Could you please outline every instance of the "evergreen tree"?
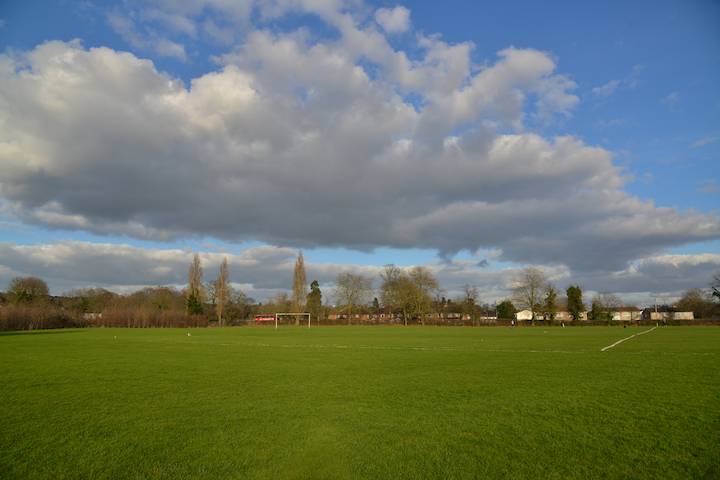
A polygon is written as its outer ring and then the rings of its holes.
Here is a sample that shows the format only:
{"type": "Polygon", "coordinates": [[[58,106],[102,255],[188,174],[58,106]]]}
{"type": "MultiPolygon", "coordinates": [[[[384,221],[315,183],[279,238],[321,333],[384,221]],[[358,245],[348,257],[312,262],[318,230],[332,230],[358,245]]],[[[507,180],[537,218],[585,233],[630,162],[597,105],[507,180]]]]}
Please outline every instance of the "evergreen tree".
{"type": "Polygon", "coordinates": [[[310,292],[307,296],[307,309],[311,316],[311,318],[315,318],[319,324],[320,320],[320,316],[322,312],[322,294],[317,280],[314,280],[311,284],[310,288],[310,292]]]}
{"type": "Polygon", "coordinates": [[[589,313],[589,319],[593,321],[601,321],[606,319],[606,315],[603,307],[598,300],[593,300],[591,304],[591,309],[589,313]]]}
{"type": "Polygon", "coordinates": [[[516,309],[513,303],[509,300],[506,300],[497,305],[497,314],[498,318],[505,319],[513,319],[516,312],[516,309]]]}
{"type": "Polygon", "coordinates": [[[186,310],[188,314],[195,315],[199,315],[203,313],[203,306],[200,300],[197,295],[189,294],[186,300],[186,310]]]}
{"type": "Polygon", "coordinates": [[[543,308],[545,316],[547,320],[554,321],[557,311],[557,292],[553,285],[548,283],[546,287],[543,308]]]}
{"type": "Polygon", "coordinates": [[[566,292],[567,296],[567,305],[568,311],[572,317],[574,321],[579,321],[581,318],[581,314],[585,309],[582,299],[582,291],[579,285],[572,285],[567,288],[566,292]]]}
{"type": "Polygon", "coordinates": [[[376,315],[379,314],[380,310],[380,306],[379,301],[377,297],[375,297],[373,298],[372,307],[372,313],[376,315]]]}

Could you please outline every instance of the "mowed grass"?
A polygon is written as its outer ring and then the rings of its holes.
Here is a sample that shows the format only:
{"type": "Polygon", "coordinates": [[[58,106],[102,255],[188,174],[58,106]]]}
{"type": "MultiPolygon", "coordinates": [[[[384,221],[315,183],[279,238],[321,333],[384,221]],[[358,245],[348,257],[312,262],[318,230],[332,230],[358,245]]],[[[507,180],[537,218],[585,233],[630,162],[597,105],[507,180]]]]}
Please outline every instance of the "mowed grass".
{"type": "Polygon", "coordinates": [[[89,329],[0,334],[0,477],[24,479],[103,479],[404,478],[637,478],[720,478],[720,328],[668,327],[637,336],[603,353],[600,349],[647,327],[539,328],[334,327],[305,329],[285,327],[277,331],[270,328],[192,329],[131,329],[89,329]]]}

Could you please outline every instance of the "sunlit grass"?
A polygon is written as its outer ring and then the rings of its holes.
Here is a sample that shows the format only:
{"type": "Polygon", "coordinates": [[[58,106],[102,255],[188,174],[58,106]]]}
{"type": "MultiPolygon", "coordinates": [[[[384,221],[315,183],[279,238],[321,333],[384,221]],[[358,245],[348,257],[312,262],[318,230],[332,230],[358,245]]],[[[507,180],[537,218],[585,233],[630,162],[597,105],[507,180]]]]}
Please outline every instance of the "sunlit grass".
{"type": "Polygon", "coordinates": [[[167,478],[653,478],[717,478],[720,474],[720,328],[661,328],[601,353],[600,349],[642,328],[454,328],[336,327],[306,329],[286,327],[276,331],[270,328],[201,329],[191,331],[175,329],[104,329],[64,330],[0,335],[0,478],[167,478]]]}

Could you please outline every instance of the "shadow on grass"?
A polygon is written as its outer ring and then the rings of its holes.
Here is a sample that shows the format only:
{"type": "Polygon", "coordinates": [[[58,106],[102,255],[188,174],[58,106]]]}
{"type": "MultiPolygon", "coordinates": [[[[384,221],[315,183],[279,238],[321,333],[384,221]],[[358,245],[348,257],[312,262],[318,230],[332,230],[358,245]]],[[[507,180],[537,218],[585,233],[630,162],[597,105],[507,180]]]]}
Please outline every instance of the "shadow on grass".
{"type": "Polygon", "coordinates": [[[4,331],[0,332],[0,337],[6,336],[27,335],[41,335],[56,334],[79,333],[84,329],[71,328],[73,329],[63,329],[41,330],[31,330],[9,331],[4,331]]]}

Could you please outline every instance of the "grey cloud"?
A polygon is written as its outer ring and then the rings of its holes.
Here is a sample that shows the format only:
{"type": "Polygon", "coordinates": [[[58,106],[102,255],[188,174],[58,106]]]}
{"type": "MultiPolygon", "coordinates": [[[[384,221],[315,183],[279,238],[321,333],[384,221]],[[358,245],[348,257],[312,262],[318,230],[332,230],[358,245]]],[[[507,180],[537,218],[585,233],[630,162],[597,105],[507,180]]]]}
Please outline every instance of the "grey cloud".
{"type": "Polygon", "coordinates": [[[342,27],[343,36],[335,41],[310,43],[300,34],[249,33],[246,43],[222,59],[226,65],[185,85],[156,70],[152,62],[106,48],[84,49],[78,42],[42,44],[22,57],[0,56],[0,193],[5,209],[24,221],[48,226],[155,239],[210,236],[232,241],[254,239],[277,245],[310,247],[323,245],[367,249],[381,246],[434,248],[446,255],[464,249],[499,248],[503,259],[542,264],[564,264],[574,270],[619,270],[629,261],[683,243],[720,238],[720,222],[716,216],[658,208],[624,193],[622,172],[613,165],[611,153],[569,136],[547,139],[521,130],[501,135],[492,125],[522,127],[522,117],[535,106],[537,115],[567,114],[578,99],[569,92],[575,84],[555,71],[555,61],[542,51],[503,49],[497,61],[473,75],[469,71],[469,47],[455,48],[436,39],[422,39],[426,59],[413,61],[391,48],[379,31],[360,27],[347,16],[326,14],[342,27]],[[372,79],[361,66],[366,57],[380,64],[381,72],[372,79]],[[421,108],[406,101],[406,92],[420,92],[428,102],[421,108]],[[439,87],[444,74],[453,78],[454,90],[439,87]]]}
{"type": "MultiPolygon", "coordinates": [[[[99,286],[122,292],[153,285],[184,285],[192,252],[178,249],[152,249],[126,245],[74,242],[39,245],[0,244],[0,284],[6,285],[14,275],[35,275],[46,279],[56,294],[76,287],[99,286]]],[[[628,302],[648,304],[657,296],[677,298],[683,290],[696,287],[705,288],[712,277],[720,268],[720,255],[702,254],[698,255],[664,255],[638,260],[626,269],[607,273],[575,274],[563,266],[537,265],[555,285],[563,291],[569,284],[580,283],[589,299],[596,290],[619,293],[628,302]]],[[[292,279],[292,271],[297,250],[289,248],[262,246],[247,249],[238,254],[200,253],[207,281],[214,278],[222,258],[226,256],[229,261],[231,281],[256,299],[263,300],[277,292],[289,290],[292,279]]],[[[510,296],[512,284],[521,268],[489,269],[476,259],[452,260],[426,265],[438,278],[447,298],[455,298],[461,295],[463,285],[477,285],[483,302],[495,302],[510,296]]],[[[377,287],[382,266],[306,262],[309,280],[319,280],[329,300],[334,281],[339,273],[349,270],[373,278],[377,287]]]]}
{"type": "MultiPolygon", "coordinates": [[[[23,245],[0,243],[0,284],[7,284],[12,277],[32,275],[41,277],[47,280],[56,294],[77,287],[100,286],[122,292],[145,286],[162,285],[184,285],[187,280],[187,271],[193,252],[180,249],[152,249],[120,244],[107,244],[70,241],[53,244],[37,245],[23,245]]],[[[297,253],[296,249],[280,247],[262,246],[247,249],[239,254],[214,253],[203,252],[201,256],[206,281],[214,279],[223,256],[228,258],[232,282],[243,287],[248,292],[264,297],[274,292],[287,290],[292,281],[292,273],[297,253]]],[[[314,264],[307,267],[309,278],[316,279],[325,285],[331,284],[341,271],[350,270],[376,278],[381,267],[350,265],[314,264]]]]}
{"type": "Polygon", "coordinates": [[[693,288],[707,289],[714,275],[720,272],[720,254],[698,254],[696,255],[662,255],[645,258],[635,261],[625,269],[605,275],[600,274],[590,275],[577,274],[576,280],[588,288],[597,291],[622,292],[629,294],[646,294],[651,297],[655,294],[662,294],[666,296],[675,298],[679,296],[681,292],[693,288]]]}

